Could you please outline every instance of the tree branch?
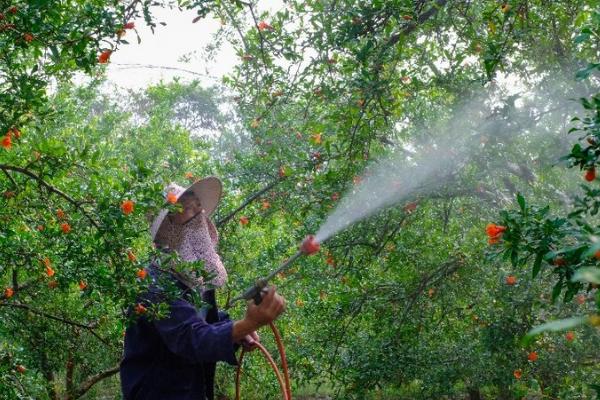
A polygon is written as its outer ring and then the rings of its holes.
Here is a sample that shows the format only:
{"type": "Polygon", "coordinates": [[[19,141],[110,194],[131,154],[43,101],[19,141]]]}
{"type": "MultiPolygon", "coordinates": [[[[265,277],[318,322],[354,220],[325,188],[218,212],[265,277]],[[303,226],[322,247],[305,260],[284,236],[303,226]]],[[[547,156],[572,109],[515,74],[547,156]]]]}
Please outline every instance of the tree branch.
{"type": "Polygon", "coordinates": [[[97,383],[119,372],[120,368],[120,364],[116,366],[98,373],[89,377],[83,382],[78,387],[73,394],[73,399],[80,398],[82,396],[88,391],[97,383]]]}
{"type": "Polygon", "coordinates": [[[18,172],[29,177],[38,182],[41,186],[45,187],[48,191],[56,194],[63,198],[73,205],[76,208],[81,211],[84,216],[89,220],[94,227],[99,228],[98,223],[82,208],[81,203],[77,201],[65,193],[46,182],[45,180],[28,169],[16,166],[8,165],[4,164],[0,164],[0,169],[4,171],[13,171],[18,172]]]}
{"type": "Polygon", "coordinates": [[[218,227],[226,223],[236,215],[240,211],[248,205],[257,198],[264,194],[266,192],[270,190],[282,181],[282,179],[273,182],[268,185],[267,186],[251,196],[241,205],[231,213],[225,217],[217,221],[215,225],[218,227]]]}
{"type": "Polygon", "coordinates": [[[106,339],[98,335],[91,326],[80,323],[47,313],[33,308],[25,304],[19,303],[0,303],[0,306],[10,307],[23,309],[31,312],[38,315],[69,325],[81,328],[88,331],[99,340],[108,347],[113,347],[106,339]]]}

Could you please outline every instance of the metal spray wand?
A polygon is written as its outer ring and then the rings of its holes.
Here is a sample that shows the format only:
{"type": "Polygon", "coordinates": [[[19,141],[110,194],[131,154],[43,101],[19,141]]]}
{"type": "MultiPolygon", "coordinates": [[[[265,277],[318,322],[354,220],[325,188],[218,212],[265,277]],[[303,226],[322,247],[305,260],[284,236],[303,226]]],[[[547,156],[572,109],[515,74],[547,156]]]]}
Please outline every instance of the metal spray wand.
{"type": "Polygon", "coordinates": [[[279,273],[285,270],[296,260],[303,255],[311,255],[317,253],[320,249],[320,243],[316,241],[315,235],[308,235],[302,242],[297,253],[296,253],[285,261],[280,267],[273,271],[267,276],[263,278],[259,278],[255,281],[254,285],[248,288],[244,293],[228,302],[226,309],[231,307],[236,302],[240,300],[249,300],[253,299],[258,306],[262,300],[262,296],[261,292],[266,288],[270,280],[271,280],[279,273]]]}

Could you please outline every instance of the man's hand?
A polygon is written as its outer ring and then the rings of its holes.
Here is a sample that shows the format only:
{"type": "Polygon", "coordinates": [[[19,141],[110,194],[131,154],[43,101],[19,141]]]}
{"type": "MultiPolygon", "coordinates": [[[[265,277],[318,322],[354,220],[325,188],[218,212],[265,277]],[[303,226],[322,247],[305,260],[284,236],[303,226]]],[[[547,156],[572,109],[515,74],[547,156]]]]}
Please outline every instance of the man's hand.
{"type": "Polygon", "coordinates": [[[259,305],[255,305],[253,302],[249,302],[244,319],[234,322],[232,336],[233,342],[240,342],[245,336],[250,334],[263,326],[268,324],[276,319],[285,309],[285,301],[283,297],[276,293],[275,287],[270,287],[259,305]]]}
{"type": "Polygon", "coordinates": [[[260,338],[257,332],[253,331],[242,339],[241,344],[244,350],[248,352],[255,350],[258,346],[257,347],[257,343],[260,343],[260,338]]]}

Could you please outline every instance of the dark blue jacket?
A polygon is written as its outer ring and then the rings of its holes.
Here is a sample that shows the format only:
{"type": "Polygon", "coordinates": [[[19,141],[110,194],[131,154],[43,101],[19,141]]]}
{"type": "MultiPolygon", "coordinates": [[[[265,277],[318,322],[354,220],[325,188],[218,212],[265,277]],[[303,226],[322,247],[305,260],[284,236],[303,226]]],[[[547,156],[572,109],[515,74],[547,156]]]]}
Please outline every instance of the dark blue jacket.
{"type": "MultiPolygon", "coordinates": [[[[199,310],[194,307],[189,296],[191,289],[182,282],[174,279],[178,287],[183,290],[183,296],[170,303],[170,313],[167,318],[151,321],[141,316],[135,324],[127,328],[125,336],[124,356],[120,366],[121,387],[125,400],[197,400],[214,399],[214,374],[217,361],[224,361],[237,366],[235,352],[239,346],[232,343],[232,322],[225,313],[217,311],[214,290],[204,292],[201,297],[210,307],[199,310]]],[[[144,297],[144,304],[157,301],[160,297],[160,290],[151,284],[151,290],[144,297]]],[[[151,266],[149,276],[155,282],[159,272],[151,266]]]]}

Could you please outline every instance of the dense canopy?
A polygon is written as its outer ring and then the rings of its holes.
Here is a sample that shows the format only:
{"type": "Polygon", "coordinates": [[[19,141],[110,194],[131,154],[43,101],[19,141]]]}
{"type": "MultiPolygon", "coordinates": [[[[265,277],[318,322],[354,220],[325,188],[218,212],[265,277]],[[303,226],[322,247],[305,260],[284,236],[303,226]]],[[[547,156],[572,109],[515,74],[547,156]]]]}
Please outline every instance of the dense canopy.
{"type": "MultiPolygon", "coordinates": [[[[166,205],[162,189],[172,180],[183,185],[213,174],[224,180],[225,194],[214,216],[221,238],[219,250],[230,279],[218,298],[222,305],[295,253],[302,238],[315,233],[323,240],[320,253],[302,258],[274,280],[289,306],[278,324],[286,346],[295,397],[348,399],[457,398],[593,398],[600,395],[600,293],[599,187],[595,169],[600,153],[600,3],[596,0],[401,0],[379,1],[333,0],[283,1],[275,12],[264,12],[266,0],[128,1],[0,1],[0,397],[8,399],[120,398],[118,375],[124,328],[133,321],[127,312],[148,283],[145,267],[155,255],[147,224],[166,205]],[[162,28],[153,15],[160,6],[176,14],[180,9],[197,10],[196,25],[214,17],[222,22],[211,46],[233,46],[239,59],[232,73],[215,86],[179,79],[128,92],[107,91],[105,64],[139,38],[135,25],[148,24],[158,36],[162,28]],[[78,72],[89,76],[90,80],[73,79],[78,72]]],[[[279,386],[258,355],[245,358],[242,398],[279,398],[279,386]]],[[[235,369],[223,366],[216,377],[220,398],[233,398],[235,369]]],[[[139,311],[160,319],[168,310],[163,304],[139,311]]],[[[275,344],[266,332],[261,340],[271,349],[275,344]]],[[[241,317],[243,308],[231,308],[232,318],[241,317]]]]}

